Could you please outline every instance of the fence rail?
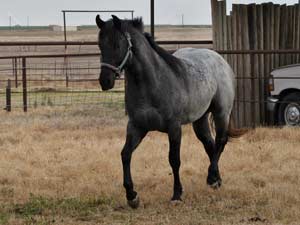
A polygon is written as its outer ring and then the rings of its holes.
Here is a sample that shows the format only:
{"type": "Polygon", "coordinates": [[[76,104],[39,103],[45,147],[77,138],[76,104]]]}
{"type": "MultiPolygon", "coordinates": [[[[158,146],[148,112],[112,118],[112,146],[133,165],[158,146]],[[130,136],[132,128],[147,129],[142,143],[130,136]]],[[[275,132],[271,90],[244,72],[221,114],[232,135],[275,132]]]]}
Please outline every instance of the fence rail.
{"type": "MultiPolygon", "coordinates": [[[[6,56],[0,56],[0,96],[2,96],[0,103],[7,111],[13,110],[15,108],[21,108],[25,111],[29,108],[48,105],[49,106],[56,106],[76,104],[99,104],[124,106],[124,79],[117,80],[115,89],[108,92],[102,92],[99,87],[98,78],[100,71],[100,52],[93,53],[47,54],[26,54],[6,56]]],[[[235,100],[234,114],[239,118],[237,125],[241,127],[245,124],[252,126],[266,124],[269,120],[264,120],[258,121],[253,115],[265,113],[260,111],[260,106],[266,109],[267,99],[267,95],[262,95],[257,98],[257,93],[253,92],[257,89],[253,89],[249,95],[237,96],[235,100]],[[239,111],[240,107],[250,109],[250,111],[245,110],[239,111]]],[[[236,56],[240,55],[251,56],[260,55],[264,57],[267,55],[280,55],[295,54],[300,55],[300,50],[290,49],[282,49],[278,50],[219,50],[218,52],[226,58],[225,56],[236,56]]],[[[236,77],[239,91],[244,88],[249,82],[254,85],[256,81],[261,84],[260,88],[266,89],[268,80],[269,74],[258,73],[254,73],[250,76],[245,76],[239,73],[236,77]]],[[[278,77],[274,79],[298,80],[300,78],[290,77],[278,77]]],[[[58,42],[44,42],[45,45],[51,44],[58,42]]],[[[78,42],[72,42],[68,43],[75,46],[78,42]]],[[[89,43],[79,42],[79,43],[84,45],[89,43]]],[[[61,42],[62,47],[67,43],[61,42]]],[[[36,42],[27,44],[38,44],[36,42]]],[[[192,43],[198,45],[200,42],[192,43]]],[[[167,42],[173,45],[174,42],[167,42]]],[[[171,53],[175,50],[169,50],[171,53]]]]}
{"type": "MultiPolygon", "coordinates": [[[[98,42],[94,41],[52,41],[36,42],[24,41],[26,42],[21,42],[17,41],[19,42],[0,42],[0,46],[54,46],[77,45],[98,45],[98,42]]],[[[172,41],[164,40],[160,40],[156,42],[161,45],[206,45],[213,44],[213,40],[170,40],[172,41]]]]}

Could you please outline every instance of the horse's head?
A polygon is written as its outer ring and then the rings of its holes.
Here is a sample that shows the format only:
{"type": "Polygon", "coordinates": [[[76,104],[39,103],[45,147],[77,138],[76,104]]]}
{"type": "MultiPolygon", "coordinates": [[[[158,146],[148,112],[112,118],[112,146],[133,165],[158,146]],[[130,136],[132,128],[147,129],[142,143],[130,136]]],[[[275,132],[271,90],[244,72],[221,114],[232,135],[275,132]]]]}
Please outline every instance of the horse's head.
{"type": "MultiPolygon", "coordinates": [[[[137,27],[137,20],[122,20],[113,15],[111,20],[105,21],[101,20],[99,14],[96,17],[96,24],[100,29],[99,33],[98,42],[101,53],[102,58],[101,69],[99,80],[102,90],[108,90],[114,87],[115,80],[120,74],[123,69],[130,63],[132,56],[132,52],[131,50],[132,46],[131,37],[129,31],[133,27],[137,27]]],[[[139,20],[142,25],[141,18],[139,20]]]]}

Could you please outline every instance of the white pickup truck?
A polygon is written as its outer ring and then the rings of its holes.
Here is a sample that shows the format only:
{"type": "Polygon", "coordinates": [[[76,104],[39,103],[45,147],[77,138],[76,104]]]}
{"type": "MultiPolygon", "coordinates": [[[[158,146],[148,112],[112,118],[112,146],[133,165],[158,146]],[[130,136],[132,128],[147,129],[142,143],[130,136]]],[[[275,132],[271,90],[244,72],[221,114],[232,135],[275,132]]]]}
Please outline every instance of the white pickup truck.
{"type": "Polygon", "coordinates": [[[300,64],[295,64],[278,68],[272,71],[269,81],[269,87],[270,95],[267,102],[268,110],[273,113],[275,122],[279,125],[298,126],[300,125],[300,64]]]}

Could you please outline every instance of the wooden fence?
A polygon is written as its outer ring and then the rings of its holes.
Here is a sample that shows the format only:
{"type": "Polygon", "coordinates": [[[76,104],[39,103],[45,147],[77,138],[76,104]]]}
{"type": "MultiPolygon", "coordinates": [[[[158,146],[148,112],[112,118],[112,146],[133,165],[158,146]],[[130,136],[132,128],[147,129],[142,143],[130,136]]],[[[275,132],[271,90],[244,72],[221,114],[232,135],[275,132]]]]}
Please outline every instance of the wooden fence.
{"type": "MultiPolygon", "coordinates": [[[[292,49],[299,49],[300,45],[300,8],[299,4],[289,6],[285,5],[279,5],[271,3],[242,5],[244,4],[233,4],[232,10],[229,15],[226,15],[226,1],[211,0],[213,29],[213,42],[215,50],[269,50],[292,49]]],[[[268,94],[267,85],[269,75],[272,70],[281,66],[300,62],[299,54],[252,54],[234,55],[224,55],[224,57],[231,65],[237,77],[236,100],[233,114],[236,122],[240,127],[247,126],[255,126],[265,124],[269,119],[269,115],[266,108],[266,98],[268,94]]]]}

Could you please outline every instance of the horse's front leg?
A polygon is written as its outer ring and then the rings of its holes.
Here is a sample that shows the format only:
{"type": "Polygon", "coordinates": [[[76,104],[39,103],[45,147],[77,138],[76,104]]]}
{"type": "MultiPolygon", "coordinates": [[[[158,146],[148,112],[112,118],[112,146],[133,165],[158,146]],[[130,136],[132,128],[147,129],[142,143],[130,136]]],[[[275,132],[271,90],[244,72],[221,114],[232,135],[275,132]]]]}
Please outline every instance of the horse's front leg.
{"type": "Polygon", "coordinates": [[[139,200],[137,192],[134,191],[133,181],[132,180],[130,166],[132,154],[133,152],[137,147],[145,136],[147,132],[135,127],[130,121],[127,126],[127,129],[126,142],[121,153],[123,168],[123,184],[126,190],[126,196],[128,203],[129,206],[133,208],[137,208],[139,205],[139,200]]]}
{"type": "Polygon", "coordinates": [[[172,168],[174,179],[174,189],[173,196],[171,200],[172,201],[181,201],[182,190],[182,186],[180,180],[179,170],[181,162],[180,161],[180,154],[181,136],[182,136],[181,132],[181,127],[180,123],[175,125],[171,126],[168,131],[169,143],[169,162],[172,168]]]}

